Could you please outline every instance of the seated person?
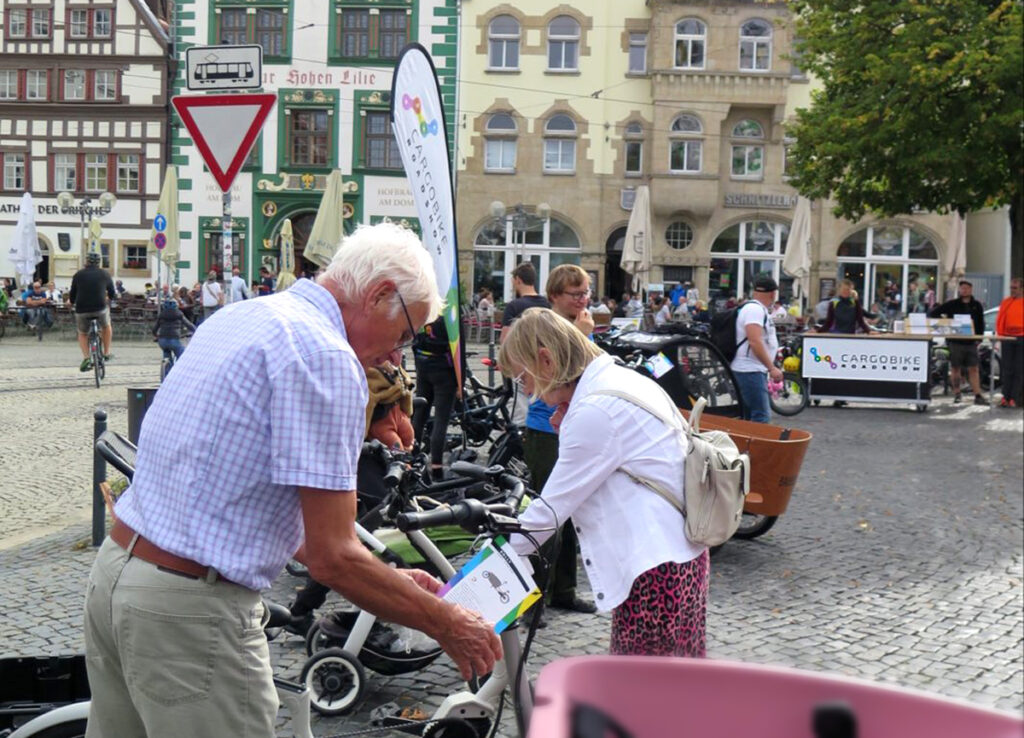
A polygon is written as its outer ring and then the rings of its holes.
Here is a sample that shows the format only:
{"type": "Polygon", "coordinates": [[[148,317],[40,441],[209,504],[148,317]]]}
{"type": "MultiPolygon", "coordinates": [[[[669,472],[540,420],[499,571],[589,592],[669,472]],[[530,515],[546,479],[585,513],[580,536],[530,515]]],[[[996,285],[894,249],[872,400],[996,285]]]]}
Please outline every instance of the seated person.
{"type": "Polygon", "coordinates": [[[27,288],[22,296],[23,305],[27,308],[24,312],[23,321],[31,327],[35,327],[41,320],[47,329],[52,326],[54,321],[49,309],[49,300],[40,280],[35,280],[31,287],[27,288]]]}
{"type": "MultiPolygon", "coordinates": [[[[407,451],[413,447],[414,435],[410,418],[413,407],[412,380],[402,368],[397,350],[390,356],[391,361],[378,367],[366,370],[369,398],[366,409],[367,427],[366,440],[378,440],[387,447],[407,451]]],[[[377,458],[361,453],[357,471],[357,513],[360,523],[372,531],[381,521],[367,520],[367,514],[383,500],[387,492],[382,482],[386,470],[377,458]]],[[[298,593],[290,609],[294,620],[285,629],[298,635],[305,635],[313,622],[313,611],[322,606],[329,591],[328,587],[310,578],[305,586],[298,593]]]]}

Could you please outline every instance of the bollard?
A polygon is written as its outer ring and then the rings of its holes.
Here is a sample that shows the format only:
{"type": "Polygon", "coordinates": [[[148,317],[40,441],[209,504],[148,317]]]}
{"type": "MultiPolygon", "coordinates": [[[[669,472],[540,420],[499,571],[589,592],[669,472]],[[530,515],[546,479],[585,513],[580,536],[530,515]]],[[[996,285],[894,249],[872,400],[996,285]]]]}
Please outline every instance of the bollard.
{"type": "Polygon", "coordinates": [[[134,444],[138,445],[142,422],[149,407],[152,403],[159,387],[128,387],[127,392],[128,426],[128,439],[134,444]]]}
{"type": "Polygon", "coordinates": [[[93,472],[92,529],[92,543],[94,547],[100,546],[105,536],[105,517],[106,511],[104,499],[99,485],[106,481],[106,461],[96,449],[95,442],[107,428],[107,412],[99,407],[94,414],[94,434],[93,453],[94,457],[93,472]]]}

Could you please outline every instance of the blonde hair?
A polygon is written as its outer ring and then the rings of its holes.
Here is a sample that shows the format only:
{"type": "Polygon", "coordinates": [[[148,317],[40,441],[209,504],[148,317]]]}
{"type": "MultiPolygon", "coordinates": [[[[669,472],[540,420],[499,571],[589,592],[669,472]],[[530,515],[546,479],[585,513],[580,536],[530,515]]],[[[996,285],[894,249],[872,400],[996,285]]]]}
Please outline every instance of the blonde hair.
{"type": "Polygon", "coordinates": [[[499,363],[505,376],[511,376],[511,366],[521,367],[534,381],[533,400],[558,387],[567,385],[579,379],[588,365],[605,352],[599,348],[572,323],[548,308],[529,308],[515,321],[500,348],[499,363]],[[550,353],[555,372],[551,378],[545,382],[538,376],[540,365],[540,351],[543,347],[550,353]]]}
{"type": "Polygon", "coordinates": [[[562,264],[551,271],[548,278],[545,291],[548,299],[563,293],[569,288],[589,283],[589,274],[579,266],[572,264],[562,264]]]}

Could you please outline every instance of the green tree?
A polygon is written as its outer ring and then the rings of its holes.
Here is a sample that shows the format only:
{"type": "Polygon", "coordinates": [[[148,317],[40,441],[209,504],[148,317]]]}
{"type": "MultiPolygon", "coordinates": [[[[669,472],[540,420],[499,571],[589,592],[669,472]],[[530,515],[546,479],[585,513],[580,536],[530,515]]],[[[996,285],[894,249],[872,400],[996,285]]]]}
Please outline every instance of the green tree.
{"type": "Polygon", "coordinates": [[[836,214],[854,220],[869,212],[886,217],[920,208],[940,212],[967,212],[1010,204],[1016,269],[1020,265],[1024,123],[1024,62],[1022,34],[1022,4],[1020,0],[790,0],[796,21],[795,59],[823,85],[812,94],[811,108],[797,110],[795,122],[786,131],[797,140],[791,151],[792,183],[805,197],[834,199],[836,214]]]}

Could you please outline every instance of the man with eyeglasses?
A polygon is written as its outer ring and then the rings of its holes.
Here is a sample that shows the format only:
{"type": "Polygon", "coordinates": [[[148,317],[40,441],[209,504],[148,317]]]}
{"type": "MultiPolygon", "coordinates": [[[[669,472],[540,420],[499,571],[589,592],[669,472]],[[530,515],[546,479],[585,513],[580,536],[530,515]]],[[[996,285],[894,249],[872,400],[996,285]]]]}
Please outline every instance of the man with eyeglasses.
{"type": "Polygon", "coordinates": [[[440,583],[422,572],[392,570],[368,552],[355,534],[357,462],[366,428],[367,383],[363,369],[379,365],[439,313],[441,305],[430,256],[413,233],[390,223],[362,227],[349,237],[317,281],[301,279],[288,290],[262,299],[232,303],[199,329],[147,412],[140,436],[136,470],[130,487],[116,503],[114,529],[99,551],[89,581],[84,628],[91,701],[88,736],[128,738],[182,733],[196,736],[273,735],[278,704],[263,625],[266,613],[261,598],[292,556],[305,563],[313,577],[378,617],[423,631],[439,642],[466,678],[489,673],[502,648],[492,626],[475,613],[437,598],[440,583]]]}
{"type": "MultiPolygon", "coordinates": [[[[578,596],[576,592],[578,539],[571,521],[564,521],[560,536],[551,538],[542,548],[542,552],[553,564],[553,580],[547,604],[552,607],[586,613],[597,612],[594,603],[578,596]],[[560,547],[553,549],[557,539],[560,547]]],[[[524,439],[524,456],[531,473],[531,480],[535,490],[541,491],[558,459],[558,436],[556,430],[562,411],[539,400],[532,401],[528,411],[524,439]]],[[[589,275],[580,266],[568,264],[556,267],[549,275],[546,285],[547,298],[552,310],[575,325],[585,335],[590,336],[594,329],[594,321],[588,308],[591,291],[589,275]]]]}

